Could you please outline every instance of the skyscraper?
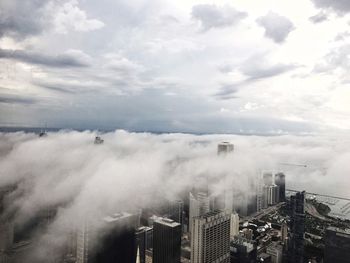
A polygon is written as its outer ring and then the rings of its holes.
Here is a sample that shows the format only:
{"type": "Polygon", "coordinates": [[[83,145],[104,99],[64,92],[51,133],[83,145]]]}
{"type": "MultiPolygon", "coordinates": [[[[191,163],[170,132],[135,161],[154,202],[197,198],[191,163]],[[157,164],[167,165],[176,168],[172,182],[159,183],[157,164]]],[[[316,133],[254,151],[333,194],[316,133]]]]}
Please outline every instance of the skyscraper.
{"type": "Polygon", "coordinates": [[[279,200],[280,202],[284,202],[286,198],[285,195],[285,174],[283,173],[278,173],[276,174],[275,175],[275,183],[279,188],[279,200]]]}
{"type": "Polygon", "coordinates": [[[263,173],[263,181],[264,185],[267,185],[268,186],[273,184],[273,177],[272,173],[268,172],[264,172],[266,173],[263,173]]]}
{"type": "Polygon", "coordinates": [[[218,144],[218,155],[224,155],[230,152],[233,152],[234,148],[234,145],[228,142],[222,142],[218,144]]]}
{"type": "Polygon", "coordinates": [[[214,211],[208,213],[204,215],[195,217],[192,222],[191,247],[191,263],[207,263],[211,262],[230,263],[230,219],[231,215],[225,212],[221,211],[214,211]]]}
{"type": "Polygon", "coordinates": [[[181,200],[171,200],[169,204],[168,217],[173,220],[181,224],[182,226],[183,222],[183,218],[184,202],[181,200]]]}
{"type": "Polygon", "coordinates": [[[299,192],[292,196],[291,195],[289,206],[290,225],[289,227],[290,229],[288,247],[288,263],[303,263],[304,247],[304,240],[305,218],[305,211],[304,207],[305,201],[305,191],[299,192]]]}
{"type": "Polygon", "coordinates": [[[239,217],[238,213],[234,212],[232,214],[231,212],[230,227],[230,239],[232,239],[239,234],[239,217]]]}
{"type": "Polygon", "coordinates": [[[145,263],[146,261],[146,251],[151,249],[152,247],[153,249],[153,228],[144,226],[139,228],[138,228],[136,232],[136,241],[138,252],[138,257],[139,263],[145,263]]]}
{"type": "Polygon", "coordinates": [[[190,192],[189,195],[189,231],[191,234],[192,222],[192,221],[194,217],[202,215],[208,213],[210,208],[210,199],[207,192],[197,192],[199,193],[194,192],[190,192]]]}
{"type": "Polygon", "coordinates": [[[181,224],[178,223],[170,219],[162,218],[155,221],[153,226],[154,230],[153,237],[153,263],[179,263],[181,258],[181,224]]]}
{"type": "Polygon", "coordinates": [[[333,227],[329,227],[326,231],[325,236],[325,252],[324,263],[331,263],[335,262],[340,263],[350,263],[350,229],[345,229],[345,230],[333,227]]]}
{"type": "Polygon", "coordinates": [[[84,225],[78,234],[77,251],[77,263],[111,263],[117,262],[134,263],[136,260],[136,252],[137,250],[136,245],[135,230],[138,226],[139,222],[139,215],[127,213],[128,212],[120,212],[103,218],[101,228],[97,228],[94,224],[84,224],[84,225]]]}

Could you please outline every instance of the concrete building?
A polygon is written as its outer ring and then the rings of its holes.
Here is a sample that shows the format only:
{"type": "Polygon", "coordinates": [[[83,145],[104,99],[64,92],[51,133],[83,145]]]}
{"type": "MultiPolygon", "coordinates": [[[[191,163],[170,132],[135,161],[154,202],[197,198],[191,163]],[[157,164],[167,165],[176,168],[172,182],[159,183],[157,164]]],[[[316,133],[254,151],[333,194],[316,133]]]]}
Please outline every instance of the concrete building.
{"type": "Polygon", "coordinates": [[[269,172],[265,172],[264,174],[263,172],[263,184],[268,186],[273,184],[273,174],[269,172]]]}
{"type": "Polygon", "coordinates": [[[153,226],[154,230],[153,235],[153,263],[165,263],[163,262],[172,263],[179,263],[181,258],[181,224],[178,223],[170,219],[166,218],[162,218],[155,221],[153,226]]]}
{"type": "Polygon", "coordinates": [[[340,263],[350,263],[350,229],[345,229],[345,230],[334,227],[330,227],[326,229],[325,238],[325,252],[324,263],[331,263],[335,262],[340,263]]]}
{"type": "Polygon", "coordinates": [[[228,142],[222,142],[218,144],[218,152],[217,150],[218,155],[225,155],[229,153],[234,151],[234,145],[228,142]]]}
{"type": "Polygon", "coordinates": [[[209,212],[210,210],[210,199],[207,192],[190,192],[189,195],[189,231],[191,234],[192,230],[192,221],[194,217],[200,216],[205,214],[209,212]]]}
{"type": "Polygon", "coordinates": [[[213,211],[201,216],[195,217],[192,222],[191,247],[191,263],[213,263],[211,262],[230,263],[230,221],[231,215],[225,212],[221,211],[213,211]]]}

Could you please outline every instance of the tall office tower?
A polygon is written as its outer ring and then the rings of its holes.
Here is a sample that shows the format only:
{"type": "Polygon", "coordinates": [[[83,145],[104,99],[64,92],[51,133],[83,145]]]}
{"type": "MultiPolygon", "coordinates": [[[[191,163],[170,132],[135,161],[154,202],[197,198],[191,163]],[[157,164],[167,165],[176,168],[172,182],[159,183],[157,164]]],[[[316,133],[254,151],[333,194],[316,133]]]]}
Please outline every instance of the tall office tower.
{"type": "Polygon", "coordinates": [[[184,203],[182,200],[172,200],[174,201],[170,201],[168,212],[168,214],[167,212],[169,218],[181,224],[182,226],[183,222],[183,219],[184,203]]]}
{"type": "Polygon", "coordinates": [[[230,261],[230,221],[231,215],[223,211],[214,211],[208,213],[204,215],[195,217],[192,222],[191,247],[191,263],[210,263],[208,262],[229,263],[230,261]]]}
{"type": "Polygon", "coordinates": [[[289,207],[290,225],[289,227],[290,229],[288,245],[288,263],[303,263],[304,247],[304,240],[305,218],[305,207],[304,209],[305,201],[305,191],[299,192],[292,196],[291,195],[289,207]]]}
{"type": "Polygon", "coordinates": [[[136,232],[136,243],[138,251],[137,259],[139,263],[146,263],[146,251],[152,249],[153,247],[153,228],[144,226],[139,228],[138,228],[136,232]]]}
{"type": "Polygon", "coordinates": [[[282,263],[283,255],[283,249],[282,245],[276,242],[272,242],[268,247],[267,246],[266,253],[271,256],[271,263],[282,263]]]}
{"type": "Polygon", "coordinates": [[[181,224],[178,223],[170,219],[164,218],[155,221],[153,226],[154,230],[153,237],[153,263],[180,263],[181,255],[181,224]]]}
{"type": "Polygon", "coordinates": [[[268,185],[264,185],[262,188],[262,208],[264,209],[268,207],[269,203],[269,191],[270,187],[268,185]]]}
{"type": "Polygon", "coordinates": [[[225,155],[229,153],[234,151],[234,145],[228,142],[222,142],[218,144],[218,152],[217,150],[218,155],[225,155]]]}
{"type": "Polygon", "coordinates": [[[276,174],[275,175],[275,183],[279,188],[279,200],[280,202],[284,202],[286,200],[285,191],[285,174],[283,173],[278,173],[276,174]]]}
{"type": "Polygon", "coordinates": [[[279,187],[276,185],[271,185],[269,186],[268,195],[268,205],[274,205],[278,203],[279,201],[279,187]]]}
{"type": "Polygon", "coordinates": [[[350,229],[345,229],[345,230],[334,227],[330,227],[326,229],[325,238],[325,252],[324,263],[350,263],[350,229]]]}
{"type": "Polygon", "coordinates": [[[239,234],[239,217],[238,213],[234,212],[232,214],[231,212],[230,227],[230,239],[232,239],[239,234]]]}
{"type": "Polygon", "coordinates": [[[193,218],[204,214],[208,213],[210,209],[210,199],[207,192],[197,192],[199,193],[194,192],[190,192],[189,195],[189,231],[191,234],[192,222],[193,218]]]}
{"type": "Polygon", "coordinates": [[[139,224],[139,215],[122,212],[123,213],[118,213],[105,217],[102,221],[102,228],[97,228],[92,224],[85,224],[79,232],[78,234],[77,249],[77,263],[106,263],[117,262],[134,263],[136,260],[136,252],[137,250],[136,245],[135,230],[139,224]]]}
{"type": "Polygon", "coordinates": [[[265,172],[264,174],[263,172],[263,181],[264,185],[267,185],[268,186],[273,184],[273,177],[272,173],[265,172]]]}
{"type": "Polygon", "coordinates": [[[246,238],[239,236],[237,236],[231,241],[230,246],[230,256],[231,262],[248,263],[256,263],[257,261],[257,247],[255,242],[254,241],[245,239],[246,238]]]}

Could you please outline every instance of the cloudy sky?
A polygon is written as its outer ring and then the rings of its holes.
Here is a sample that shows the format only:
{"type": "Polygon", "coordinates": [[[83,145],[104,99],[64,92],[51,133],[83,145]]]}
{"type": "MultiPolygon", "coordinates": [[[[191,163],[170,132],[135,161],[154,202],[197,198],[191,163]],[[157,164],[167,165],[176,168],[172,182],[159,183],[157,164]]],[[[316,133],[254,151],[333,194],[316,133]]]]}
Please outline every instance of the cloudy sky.
{"type": "Polygon", "coordinates": [[[350,35],[349,22],[350,1],[344,0],[310,0],[298,1],[263,0],[209,1],[183,0],[179,1],[161,0],[27,0],[0,0],[0,126],[43,126],[73,128],[122,128],[132,130],[200,132],[251,132],[256,133],[345,131],[350,129],[350,122],[346,121],[350,115],[349,68],[350,35]]]}

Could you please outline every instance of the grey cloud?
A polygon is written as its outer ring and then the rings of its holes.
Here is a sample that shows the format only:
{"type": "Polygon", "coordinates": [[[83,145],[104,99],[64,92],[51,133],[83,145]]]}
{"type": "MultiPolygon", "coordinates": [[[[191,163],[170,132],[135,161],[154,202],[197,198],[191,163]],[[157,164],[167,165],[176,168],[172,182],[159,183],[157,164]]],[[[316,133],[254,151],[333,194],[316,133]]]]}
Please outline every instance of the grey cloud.
{"type": "Polygon", "coordinates": [[[341,15],[343,15],[349,12],[350,10],[350,2],[347,0],[312,0],[312,1],[316,7],[324,9],[328,9],[332,10],[341,15]]]}
{"type": "Polygon", "coordinates": [[[338,68],[345,70],[347,75],[347,72],[350,68],[350,62],[349,58],[350,48],[350,44],[346,44],[332,50],[324,57],[322,61],[316,64],[313,71],[319,73],[330,72],[338,68]]]}
{"type": "Polygon", "coordinates": [[[337,41],[343,41],[347,39],[350,35],[350,32],[346,31],[338,34],[337,35],[334,40],[337,41]]]}
{"type": "Polygon", "coordinates": [[[291,31],[293,31],[295,28],[292,22],[287,18],[276,13],[270,11],[269,13],[264,16],[258,18],[256,21],[260,26],[264,27],[265,31],[265,36],[271,39],[275,42],[277,43],[281,43],[285,41],[291,31]]]}
{"type": "Polygon", "coordinates": [[[47,0],[21,1],[20,0],[2,0],[0,3],[0,37],[4,35],[12,36],[18,38],[22,38],[27,36],[39,34],[47,27],[49,23],[47,20],[50,15],[46,10],[47,5],[51,1],[47,0]]]}
{"type": "Polygon", "coordinates": [[[58,56],[46,55],[41,53],[22,50],[18,50],[0,49],[0,58],[6,59],[10,59],[20,61],[25,63],[41,65],[52,67],[64,68],[67,67],[85,67],[89,66],[88,60],[88,56],[80,51],[72,50],[62,54],[56,55],[58,56]]]}
{"type": "Polygon", "coordinates": [[[315,23],[320,23],[325,21],[328,20],[328,15],[324,12],[322,11],[320,12],[315,15],[310,17],[309,20],[314,23],[317,24],[315,23]]]}
{"type": "Polygon", "coordinates": [[[199,4],[201,5],[196,5],[192,7],[192,17],[200,21],[202,26],[203,30],[208,30],[212,28],[219,27],[224,27],[231,26],[237,24],[241,20],[247,17],[247,13],[239,11],[228,5],[224,6],[220,6],[205,4],[199,4]]]}
{"type": "Polygon", "coordinates": [[[13,104],[33,104],[37,101],[33,98],[16,95],[12,95],[0,94],[0,103],[13,104]]]}

